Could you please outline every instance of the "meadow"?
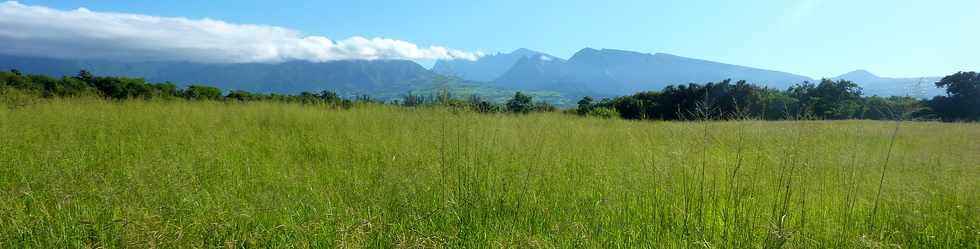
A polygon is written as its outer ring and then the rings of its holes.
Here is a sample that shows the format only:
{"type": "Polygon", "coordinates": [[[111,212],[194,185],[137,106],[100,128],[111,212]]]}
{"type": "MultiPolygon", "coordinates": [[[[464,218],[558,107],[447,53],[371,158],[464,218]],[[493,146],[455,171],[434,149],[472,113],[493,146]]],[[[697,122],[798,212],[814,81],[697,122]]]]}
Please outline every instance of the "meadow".
{"type": "Polygon", "coordinates": [[[0,248],[620,248],[980,248],[980,123],[857,121],[751,121],[666,122],[589,118],[547,112],[524,115],[458,112],[445,108],[410,108],[370,105],[345,110],[323,106],[263,102],[233,103],[202,101],[115,101],[67,98],[42,100],[32,104],[0,109],[0,248]]]}

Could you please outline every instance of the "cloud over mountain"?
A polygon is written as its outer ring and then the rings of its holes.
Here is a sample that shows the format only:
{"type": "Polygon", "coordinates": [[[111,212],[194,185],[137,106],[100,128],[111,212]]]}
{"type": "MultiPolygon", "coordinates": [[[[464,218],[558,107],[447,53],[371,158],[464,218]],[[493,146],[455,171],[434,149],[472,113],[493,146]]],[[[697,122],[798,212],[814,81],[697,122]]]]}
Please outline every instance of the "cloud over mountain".
{"type": "Polygon", "coordinates": [[[68,11],[39,6],[24,5],[14,1],[0,3],[0,54],[81,59],[90,58],[136,60],[181,60],[211,63],[279,62],[295,60],[318,62],[353,59],[373,60],[380,59],[454,59],[475,60],[479,54],[436,46],[422,47],[406,41],[383,38],[366,38],[357,36],[341,40],[334,40],[320,36],[306,36],[298,31],[276,26],[231,23],[210,19],[191,19],[180,17],[163,17],[123,13],[97,12],[82,8],[68,11]]]}

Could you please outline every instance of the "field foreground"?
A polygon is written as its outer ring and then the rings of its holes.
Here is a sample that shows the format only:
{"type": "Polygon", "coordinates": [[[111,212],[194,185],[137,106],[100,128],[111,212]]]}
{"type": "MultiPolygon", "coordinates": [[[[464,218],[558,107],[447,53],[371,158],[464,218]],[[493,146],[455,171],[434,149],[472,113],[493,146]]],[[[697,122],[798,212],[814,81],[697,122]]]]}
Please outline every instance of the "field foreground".
{"type": "Polygon", "coordinates": [[[69,100],[51,100],[14,109],[0,108],[0,248],[132,247],[137,248],[312,247],[537,248],[980,248],[980,124],[904,122],[893,139],[896,123],[863,121],[731,122],[639,122],[582,118],[557,114],[534,114],[525,116],[454,113],[445,109],[409,109],[377,106],[340,110],[316,106],[265,103],[169,102],[69,100]]]}

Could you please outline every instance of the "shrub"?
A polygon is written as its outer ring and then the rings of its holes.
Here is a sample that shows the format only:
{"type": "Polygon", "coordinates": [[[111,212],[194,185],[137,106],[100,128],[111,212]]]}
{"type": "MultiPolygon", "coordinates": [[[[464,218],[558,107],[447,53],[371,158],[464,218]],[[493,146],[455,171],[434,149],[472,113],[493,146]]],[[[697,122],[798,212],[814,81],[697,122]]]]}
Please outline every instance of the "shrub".
{"type": "Polygon", "coordinates": [[[620,115],[616,110],[616,109],[604,107],[601,107],[597,108],[592,108],[587,114],[587,116],[597,117],[604,118],[616,118],[620,117],[620,115]]]}

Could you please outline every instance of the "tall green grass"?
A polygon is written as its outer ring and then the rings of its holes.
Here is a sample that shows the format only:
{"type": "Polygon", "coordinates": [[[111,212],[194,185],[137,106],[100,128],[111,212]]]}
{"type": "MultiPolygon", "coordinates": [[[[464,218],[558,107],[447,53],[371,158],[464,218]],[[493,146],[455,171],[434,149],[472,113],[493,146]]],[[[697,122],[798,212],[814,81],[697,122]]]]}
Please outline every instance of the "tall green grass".
{"type": "Polygon", "coordinates": [[[581,118],[559,114],[481,115],[434,108],[409,109],[373,106],[342,110],[313,106],[265,103],[168,102],[73,100],[49,100],[0,111],[0,248],[130,247],[135,248],[240,248],[244,247],[345,248],[795,248],[980,248],[980,124],[905,122],[893,139],[894,122],[848,121],[813,121],[643,122],[581,118]]]}

